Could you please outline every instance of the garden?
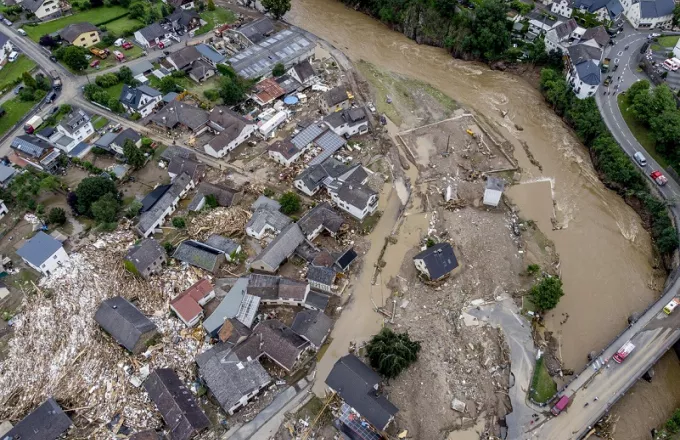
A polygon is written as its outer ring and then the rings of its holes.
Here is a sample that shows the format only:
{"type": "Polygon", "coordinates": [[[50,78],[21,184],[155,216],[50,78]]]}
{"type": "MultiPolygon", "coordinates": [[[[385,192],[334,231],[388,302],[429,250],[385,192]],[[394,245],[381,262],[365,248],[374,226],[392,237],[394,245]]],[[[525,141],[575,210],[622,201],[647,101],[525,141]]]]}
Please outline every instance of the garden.
{"type": "Polygon", "coordinates": [[[24,25],[23,28],[31,39],[38,43],[41,36],[54,33],[59,31],[70,24],[82,22],[88,22],[96,26],[104,25],[113,22],[118,18],[126,17],[128,14],[128,10],[121,6],[103,6],[100,7],[78,12],[71,15],[47,22],[41,23],[35,26],[28,25],[24,25]]]}

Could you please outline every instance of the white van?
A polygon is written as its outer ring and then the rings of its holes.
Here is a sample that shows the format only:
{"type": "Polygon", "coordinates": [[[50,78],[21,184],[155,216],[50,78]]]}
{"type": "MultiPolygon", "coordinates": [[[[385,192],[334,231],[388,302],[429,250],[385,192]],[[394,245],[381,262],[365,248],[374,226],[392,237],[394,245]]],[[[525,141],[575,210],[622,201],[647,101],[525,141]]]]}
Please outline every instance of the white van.
{"type": "Polygon", "coordinates": [[[640,152],[636,152],[634,155],[634,157],[636,161],[639,165],[643,167],[647,165],[647,163],[646,159],[642,153],[640,152]]]}
{"type": "Polygon", "coordinates": [[[12,51],[9,56],[8,59],[9,62],[15,62],[19,55],[16,51],[12,51]]]}
{"type": "Polygon", "coordinates": [[[20,35],[25,36],[27,35],[26,31],[24,31],[24,30],[20,28],[20,29],[17,30],[17,31],[20,35]]]}

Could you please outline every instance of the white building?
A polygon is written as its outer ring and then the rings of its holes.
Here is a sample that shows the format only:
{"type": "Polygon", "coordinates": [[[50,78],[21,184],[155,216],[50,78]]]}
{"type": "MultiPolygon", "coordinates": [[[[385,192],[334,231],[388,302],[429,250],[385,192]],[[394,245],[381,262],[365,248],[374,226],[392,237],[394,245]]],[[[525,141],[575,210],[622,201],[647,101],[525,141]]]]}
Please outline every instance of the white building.
{"type": "Polygon", "coordinates": [[[0,33],[0,66],[4,65],[7,61],[8,56],[12,52],[13,48],[12,44],[9,39],[4,33],[0,33]]]}
{"type": "Polygon", "coordinates": [[[94,134],[94,129],[91,120],[91,116],[82,109],[74,107],[69,115],[64,118],[57,127],[57,131],[74,139],[78,142],[82,142],[94,134]]]}
{"type": "Polygon", "coordinates": [[[8,212],[8,209],[5,204],[3,200],[0,200],[0,219],[4,217],[8,212]]]}
{"type": "Polygon", "coordinates": [[[255,238],[259,240],[269,233],[273,235],[278,235],[288,224],[292,223],[292,219],[277,210],[263,209],[258,209],[253,215],[246,225],[246,234],[251,237],[255,238]]]}
{"type": "Polygon", "coordinates": [[[21,5],[21,7],[33,13],[39,19],[43,21],[54,19],[61,16],[62,12],[59,0],[25,0],[16,2],[21,5]]]}
{"type": "Polygon", "coordinates": [[[44,275],[49,275],[69,260],[68,255],[64,249],[61,242],[42,231],[40,231],[25,243],[16,253],[31,267],[44,275]]]}
{"type": "Polygon", "coordinates": [[[309,144],[302,149],[298,147],[288,139],[281,141],[280,139],[268,147],[268,154],[271,159],[280,164],[288,167],[298,160],[301,155],[308,149],[311,144],[309,144]]]}
{"type": "Polygon", "coordinates": [[[285,110],[281,110],[268,120],[263,123],[258,129],[258,133],[265,139],[267,139],[274,136],[277,128],[282,124],[288,120],[289,116],[289,112],[285,110]]]}
{"type": "Polygon", "coordinates": [[[637,29],[646,29],[669,28],[672,26],[673,12],[675,5],[674,0],[644,0],[640,1],[628,0],[621,0],[625,15],[633,27],[637,29]]]}
{"type": "Polygon", "coordinates": [[[572,11],[571,2],[567,0],[560,0],[552,3],[550,6],[551,13],[556,14],[568,18],[572,17],[572,11]]]}
{"type": "Polygon", "coordinates": [[[557,50],[561,52],[565,52],[567,47],[576,39],[580,39],[581,35],[585,32],[584,28],[579,27],[574,19],[570,19],[554,27],[547,32],[544,39],[546,52],[548,53],[553,50],[557,50]]]}
{"type": "Polygon", "coordinates": [[[147,195],[142,202],[144,205],[149,207],[145,212],[141,214],[135,226],[136,233],[144,237],[148,237],[156,231],[177,208],[179,200],[185,196],[187,192],[195,187],[195,183],[187,173],[182,173],[173,179],[172,184],[157,188],[147,195]]]}
{"type": "Polygon", "coordinates": [[[143,85],[132,87],[124,84],[119,100],[125,109],[132,114],[135,113],[139,113],[143,117],[148,116],[162,99],[162,94],[157,90],[147,86],[143,85]]]}
{"type": "Polygon", "coordinates": [[[567,50],[568,54],[568,67],[567,80],[572,87],[574,92],[579,99],[584,99],[595,94],[601,81],[601,75],[600,64],[603,52],[594,39],[585,42],[570,46],[567,50]]]}
{"type": "Polygon", "coordinates": [[[352,108],[348,110],[343,110],[332,113],[324,118],[323,120],[333,132],[340,136],[344,136],[348,138],[354,135],[367,133],[369,128],[369,123],[366,112],[364,108],[352,108]]]}
{"type": "Polygon", "coordinates": [[[492,206],[496,207],[499,203],[502,195],[505,184],[503,180],[492,176],[488,176],[485,190],[483,200],[484,205],[492,206]]]}
{"type": "Polygon", "coordinates": [[[207,127],[217,135],[204,145],[204,150],[208,155],[219,158],[223,157],[247,140],[255,131],[258,127],[251,121],[247,120],[241,116],[222,106],[216,106],[210,113],[207,127]]]}
{"type": "Polygon", "coordinates": [[[333,182],[327,186],[328,193],[339,208],[347,212],[354,217],[361,221],[366,217],[372,214],[377,210],[378,204],[378,193],[374,191],[366,185],[370,171],[360,165],[356,165],[333,182]]]}

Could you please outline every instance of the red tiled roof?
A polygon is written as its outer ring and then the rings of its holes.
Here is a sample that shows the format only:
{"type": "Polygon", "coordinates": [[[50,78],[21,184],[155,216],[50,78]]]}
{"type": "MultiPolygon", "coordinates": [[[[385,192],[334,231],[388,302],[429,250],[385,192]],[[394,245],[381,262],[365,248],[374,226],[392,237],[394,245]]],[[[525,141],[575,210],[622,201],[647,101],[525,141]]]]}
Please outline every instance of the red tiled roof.
{"type": "Polygon", "coordinates": [[[272,78],[267,78],[254,85],[257,91],[256,95],[256,99],[262,103],[262,104],[266,104],[281,96],[285,94],[285,90],[272,78]]]}
{"type": "Polygon", "coordinates": [[[184,321],[188,322],[204,311],[198,302],[214,289],[208,280],[202,279],[187,289],[171,301],[171,305],[178,315],[179,314],[184,321]]]}

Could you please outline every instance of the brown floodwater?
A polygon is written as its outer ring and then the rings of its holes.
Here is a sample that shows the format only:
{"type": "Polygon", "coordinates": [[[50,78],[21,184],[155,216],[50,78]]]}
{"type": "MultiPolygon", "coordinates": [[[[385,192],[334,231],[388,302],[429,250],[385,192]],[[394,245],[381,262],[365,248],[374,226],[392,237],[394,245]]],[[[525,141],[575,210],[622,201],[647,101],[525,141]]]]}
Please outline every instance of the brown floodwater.
{"type": "MultiPolygon", "coordinates": [[[[564,283],[565,294],[557,308],[548,315],[547,324],[560,341],[560,351],[566,367],[578,370],[585,365],[587,352],[598,351],[627,325],[626,319],[633,312],[642,310],[657,296],[664,279],[654,274],[650,235],[643,229],[639,216],[614,193],[606,189],[597,177],[585,149],[572,133],[544,102],[538,91],[520,77],[505,72],[493,71],[483,64],[455,60],[442,49],[420,45],[369,17],[333,0],[295,0],[286,20],[321,37],[342,51],[353,61],[365,60],[382,69],[409,76],[430,84],[490,121],[515,147],[514,155],[522,169],[522,183],[511,188],[507,194],[519,208],[523,218],[535,220],[543,232],[553,241],[560,256],[560,273],[564,283]],[[542,167],[542,172],[528,160],[522,141],[542,167]],[[553,219],[560,229],[553,230],[553,219]]],[[[680,370],[676,365],[663,371],[678,377],[680,370]]]]}

